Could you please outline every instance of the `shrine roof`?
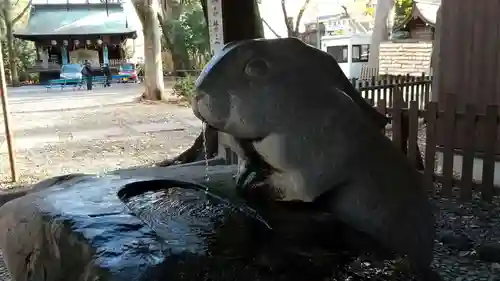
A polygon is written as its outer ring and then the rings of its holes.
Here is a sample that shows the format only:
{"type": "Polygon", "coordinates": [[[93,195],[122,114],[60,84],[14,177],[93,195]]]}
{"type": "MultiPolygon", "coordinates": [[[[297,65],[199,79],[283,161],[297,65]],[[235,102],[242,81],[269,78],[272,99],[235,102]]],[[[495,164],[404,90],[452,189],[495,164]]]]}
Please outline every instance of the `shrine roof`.
{"type": "Polygon", "coordinates": [[[414,0],[413,2],[412,13],[404,20],[397,26],[394,27],[395,31],[401,28],[407,24],[412,20],[416,18],[419,18],[426,23],[432,26],[436,25],[437,13],[439,8],[441,4],[442,0],[414,0]]]}
{"type": "Polygon", "coordinates": [[[441,0],[415,0],[414,3],[414,9],[416,9],[419,14],[418,14],[424,22],[429,23],[427,24],[435,25],[437,16],[437,12],[441,4],[441,0]]]}
{"type": "Polygon", "coordinates": [[[107,5],[103,4],[36,4],[32,6],[30,17],[27,24],[24,28],[14,32],[15,37],[28,40],[35,40],[40,38],[53,36],[58,37],[112,35],[122,35],[135,36],[136,31],[129,26],[126,16],[121,5],[111,3],[107,5]]]}

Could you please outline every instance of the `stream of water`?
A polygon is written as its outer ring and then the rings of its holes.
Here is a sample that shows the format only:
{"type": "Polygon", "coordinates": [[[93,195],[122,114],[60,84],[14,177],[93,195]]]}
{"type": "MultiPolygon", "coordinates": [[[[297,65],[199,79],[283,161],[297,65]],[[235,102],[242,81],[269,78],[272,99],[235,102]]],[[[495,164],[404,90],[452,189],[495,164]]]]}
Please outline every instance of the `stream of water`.
{"type": "Polygon", "coordinates": [[[206,182],[210,181],[210,178],[208,172],[209,167],[207,141],[207,136],[206,138],[207,130],[207,123],[203,122],[202,125],[203,144],[204,153],[205,167],[205,180],[206,182]]]}

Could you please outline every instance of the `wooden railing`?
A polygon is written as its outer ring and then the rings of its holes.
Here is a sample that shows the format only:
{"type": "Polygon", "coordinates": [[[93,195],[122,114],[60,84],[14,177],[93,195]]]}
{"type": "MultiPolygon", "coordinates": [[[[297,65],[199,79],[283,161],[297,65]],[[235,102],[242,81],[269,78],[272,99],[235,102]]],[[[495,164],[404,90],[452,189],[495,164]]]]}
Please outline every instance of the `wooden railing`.
{"type": "MultiPolygon", "coordinates": [[[[470,200],[473,196],[473,190],[479,193],[484,201],[491,202],[496,190],[494,182],[495,174],[496,144],[500,122],[499,109],[498,105],[489,105],[484,108],[480,108],[472,104],[467,104],[464,111],[460,111],[452,101],[456,99],[452,95],[448,95],[445,109],[440,109],[438,102],[429,102],[425,110],[421,110],[417,101],[410,101],[408,108],[404,103],[397,103],[389,110],[393,122],[392,131],[392,140],[397,147],[407,146],[407,155],[412,163],[417,169],[419,165],[418,160],[420,156],[419,145],[424,146],[424,163],[422,171],[424,175],[425,186],[430,189],[435,190],[434,181],[441,184],[440,194],[445,197],[455,196],[465,200],[470,200]],[[424,129],[419,124],[419,117],[425,117],[425,143],[418,144],[419,135],[418,131],[424,129]],[[444,143],[439,143],[438,128],[443,129],[444,143]],[[461,159],[461,166],[458,171],[455,163],[457,154],[461,159]],[[463,129],[458,131],[457,120],[463,120],[463,129]],[[463,140],[461,149],[456,149],[459,138],[463,140]],[[479,131],[483,132],[479,141],[475,134],[479,131]],[[436,161],[437,153],[441,154],[442,162],[436,161]],[[474,170],[479,171],[480,177],[474,178],[474,170]],[[401,136],[406,134],[408,136],[406,140],[401,136]],[[404,132],[406,126],[408,132],[404,132]],[[478,163],[482,160],[482,165],[478,163]],[[458,193],[453,191],[458,189],[458,193]]],[[[379,106],[379,110],[383,111],[384,106],[382,102],[379,106]]]]}
{"type": "Polygon", "coordinates": [[[361,94],[363,98],[373,105],[379,104],[379,100],[385,100],[387,106],[392,108],[395,97],[394,89],[398,89],[398,94],[402,96],[402,99],[408,107],[410,101],[417,100],[420,109],[424,109],[426,104],[431,100],[431,93],[432,77],[424,75],[421,76],[407,76],[385,77],[381,79],[373,78],[369,80],[362,80],[352,79],[351,82],[358,90],[361,94]]]}

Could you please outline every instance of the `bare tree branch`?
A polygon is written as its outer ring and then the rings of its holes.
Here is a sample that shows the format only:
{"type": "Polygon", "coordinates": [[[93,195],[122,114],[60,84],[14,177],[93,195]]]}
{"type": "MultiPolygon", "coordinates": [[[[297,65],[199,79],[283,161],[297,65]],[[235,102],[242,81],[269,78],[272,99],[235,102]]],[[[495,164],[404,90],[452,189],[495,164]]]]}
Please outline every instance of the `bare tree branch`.
{"type": "Polygon", "coordinates": [[[28,11],[31,6],[31,0],[29,2],[19,14],[13,19],[12,20],[12,25],[15,25],[28,11]]]}
{"type": "Polygon", "coordinates": [[[288,36],[292,36],[293,34],[293,26],[291,26],[289,20],[288,21],[288,16],[286,8],[286,0],[281,0],[282,13],[283,13],[284,18],[288,36]]]}
{"type": "Polygon", "coordinates": [[[277,38],[281,38],[281,37],[268,23],[264,18],[261,18],[262,21],[269,29],[277,38]]]}
{"type": "Polygon", "coordinates": [[[346,16],[350,16],[348,12],[347,7],[345,5],[341,5],[341,6],[344,11],[344,15],[346,16]]]}
{"type": "Polygon", "coordinates": [[[308,6],[311,1],[312,0],[305,0],[305,1],[298,13],[296,23],[295,29],[294,31],[295,35],[298,35],[299,31],[300,23],[304,13],[308,6]]]}

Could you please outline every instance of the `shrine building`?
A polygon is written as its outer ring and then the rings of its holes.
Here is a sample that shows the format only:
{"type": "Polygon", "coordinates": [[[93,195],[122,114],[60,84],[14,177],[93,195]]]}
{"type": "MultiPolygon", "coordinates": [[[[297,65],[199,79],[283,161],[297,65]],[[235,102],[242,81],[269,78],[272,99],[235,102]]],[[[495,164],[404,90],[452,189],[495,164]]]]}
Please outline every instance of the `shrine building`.
{"type": "Polygon", "coordinates": [[[93,68],[100,69],[102,64],[108,63],[113,71],[122,64],[126,62],[125,43],[127,39],[135,39],[137,35],[136,31],[129,25],[121,3],[72,3],[68,2],[64,4],[33,4],[27,25],[22,29],[14,31],[14,37],[24,40],[34,41],[36,49],[36,63],[29,72],[38,72],[40,76],[40,83],[53,79],[59,78],[61,67],[67,64],[80,64],[87,60],[93,68]]]}

